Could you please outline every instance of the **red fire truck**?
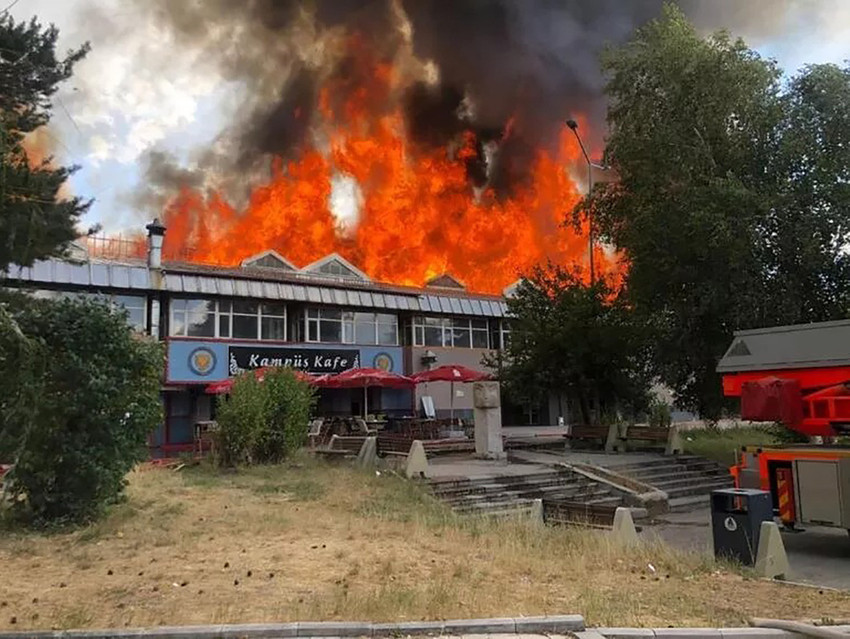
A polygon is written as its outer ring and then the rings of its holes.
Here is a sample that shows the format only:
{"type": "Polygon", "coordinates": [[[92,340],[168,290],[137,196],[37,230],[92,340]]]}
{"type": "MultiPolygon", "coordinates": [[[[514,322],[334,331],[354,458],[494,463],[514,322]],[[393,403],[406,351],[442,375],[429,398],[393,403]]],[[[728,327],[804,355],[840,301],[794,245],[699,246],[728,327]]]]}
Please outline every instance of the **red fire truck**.
{"type": "Polygon", "coordinates": [[[739,331],[717,368],[723,376],[723,389],[727,396],[740,397],[742,418],[757,421],[775,421],[808,438],[809,444],[769,447],[744,447],[737,463],[731,470],[738,486],[744,488],[759,488],[772,492],[774,508],[786,526],[809,525],[840,527],[850,530],[850,448],[837,445],[837,438],[850,435],[850,320],[739,331]]]}

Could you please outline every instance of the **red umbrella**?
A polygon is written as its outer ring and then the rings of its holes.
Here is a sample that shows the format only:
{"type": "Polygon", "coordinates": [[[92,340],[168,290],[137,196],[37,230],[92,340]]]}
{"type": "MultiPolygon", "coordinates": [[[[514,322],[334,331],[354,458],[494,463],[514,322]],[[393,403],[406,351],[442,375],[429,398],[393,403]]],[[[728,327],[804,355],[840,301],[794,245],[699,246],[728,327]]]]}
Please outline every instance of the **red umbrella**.
{"type": "Polygon", "coordinates": [[[454,382],[466,383],[491,379],[491,375],[460,365],[444,365],[433,369],[424,371],[412,376],[416,383],[423,383],[439,381],[446,381],[451,382],[450,411],[450,419],[453,419],[453,405],[455,392],[454,387],[454,382]]]}
{"type": "MultiPolygon", "coordinates": [[[[231,392],[235,378],[228,378],[223,380],[209,384],[205,389],[206,394],[225,394],[231,392]]],[[[314,377],[300,370],[293,369],[294,376],[301,381],[316,385],[321,385],[321,383],[327,376],[314,377]]],[[[270,367],[255,369],[252,371],[257,380],[263,382],[265,375],[268,370],[274,370],[270,367]]]]}
{"type": "Polygon", "coordinates": [[[372,386],[395,388],[411,388],[415,383],[412,378],[379,369],[369,368],[353,368],[339,374],[327,377],[322,385],[333,388],[364,388],[364,416],[368,414],[367,407],[368,398],[367,389],[372,386]]]}

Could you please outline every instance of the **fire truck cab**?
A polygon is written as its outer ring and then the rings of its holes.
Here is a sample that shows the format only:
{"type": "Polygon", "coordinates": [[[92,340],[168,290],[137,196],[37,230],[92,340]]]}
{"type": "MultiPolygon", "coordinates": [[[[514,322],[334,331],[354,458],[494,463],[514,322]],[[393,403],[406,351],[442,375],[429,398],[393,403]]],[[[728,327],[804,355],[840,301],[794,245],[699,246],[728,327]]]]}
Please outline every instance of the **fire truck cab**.
{"type": "Polygon", "coordinates": [[[742,419],[757,421],[775,421],[806,437],[810,443],[771,447],[747,447],[742,450],[739,461],[731,470],[738,486],[744,488],[760,488],[771,492],[775,512],[786,526],[809,525],[840,527],[850,530],[850,449],[836,445],[837,438],[850,434],[850,320],[735,332],[732,343],[718,365],[725,395],[740,398],[742,419]]]}

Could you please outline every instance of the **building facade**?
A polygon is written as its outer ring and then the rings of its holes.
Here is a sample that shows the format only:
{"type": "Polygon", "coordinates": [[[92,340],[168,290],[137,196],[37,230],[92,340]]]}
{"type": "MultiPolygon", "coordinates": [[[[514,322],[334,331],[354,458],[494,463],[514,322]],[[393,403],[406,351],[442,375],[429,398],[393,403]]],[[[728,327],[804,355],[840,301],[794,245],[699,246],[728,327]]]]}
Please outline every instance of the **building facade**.
{"type": "MultiPolygon", "coordinates": [[[[376,282],[335,253],[300,269],[272,250],[253,256],[236,268],[162,261],[161,251],[164,228],[156,222],[148,226],[148,259],[104,259],[88,255],[81,246],[73,246],[68,258],[40,261],[30,267],[10,269],[5,285],[24,288],[41,297],[97,295],[126,310],[133,328],[165,341],[167,357],[162,386],[165,420],[150,442],[155,453],[167,454],[191,448],[195,423],[215,418],[215,397],[205,392],[207,385],[264,366],[288,366],[312,373],[337,373],[354,367],[373,367],[410,375],[435,365],[460,364],[484,371],[483,357],[504,346],[509,335],[504,297],[469,293],[456,279],[444,274],[420,289],[376,282]]],[[[371,388],[365,398],[362,390],[328,389],[320,391],[320,414],[360,414],[366,399],[369,412],[396,415],[419,413],[423,394],[431,397],[438,416],[472,416],[471,388],[435,382],[408,390],[371,388]]],[[[548,416],[537,416],[534,421],[548,424],[548,416]]]]}

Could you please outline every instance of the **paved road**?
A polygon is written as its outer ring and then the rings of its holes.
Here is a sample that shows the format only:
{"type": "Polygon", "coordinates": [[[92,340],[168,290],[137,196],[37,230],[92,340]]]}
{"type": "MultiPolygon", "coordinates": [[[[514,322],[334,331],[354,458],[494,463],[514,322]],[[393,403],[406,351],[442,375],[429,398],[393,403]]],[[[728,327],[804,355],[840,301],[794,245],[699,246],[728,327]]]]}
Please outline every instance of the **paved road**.
{"type": "MultiPolygon", "coordinates": [[[[812,527],[801,533],[782,533],[791,569],[790,580],[835,588],[850,589],[850,537],[846,531],[839,529],[812,527]]],[[[664,516],[665,524],[645,528],[645,534],[656,534],[672,545],[683,549],[710,552],[712,547],[709,509],[705,508],[689,513],[672,513],[664,516]]]]}

